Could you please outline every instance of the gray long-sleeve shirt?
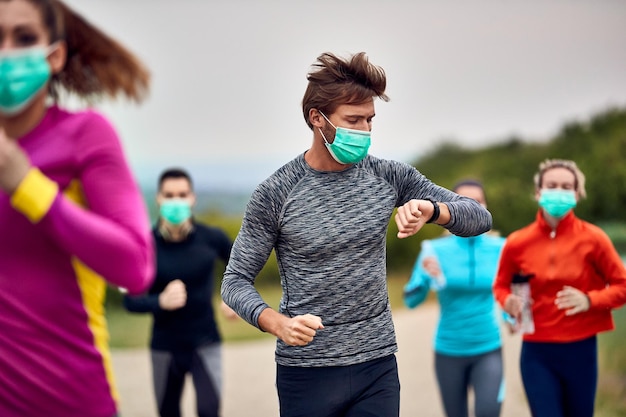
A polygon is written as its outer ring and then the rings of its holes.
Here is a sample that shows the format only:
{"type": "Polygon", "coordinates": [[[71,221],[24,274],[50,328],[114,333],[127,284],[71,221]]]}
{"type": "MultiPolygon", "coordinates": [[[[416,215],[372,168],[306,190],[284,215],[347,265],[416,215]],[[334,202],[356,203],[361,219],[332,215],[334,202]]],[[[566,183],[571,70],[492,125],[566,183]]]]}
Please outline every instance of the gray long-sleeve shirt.
{"type": "Polygon", "coordinates": [[[283,293],[278,311],[290,317],[309,313],[321,317],[324,325],[309,345],[293,347],[277,339],[276,362],[281,365],[310,367],[351,365],[386,356],[398,351],[386,284],[386,232],[393,210],[410,200],[428,197],[448,205],[452,220],[444,227],[460,237],[482,234],[491,228],[491,214],[474,200],[460,196],[433,183],[410,165],[369,156],[361,162],[338,172],[323,172],[312,169],[301,154],[278,170],[258,186],[248,203],[241,228],[233,246],[222,284],[222,298],[243,318],[257,328],[259,314],[268,307],[254,287],[255,279],[274,248],[277,259],[283,293]]]}

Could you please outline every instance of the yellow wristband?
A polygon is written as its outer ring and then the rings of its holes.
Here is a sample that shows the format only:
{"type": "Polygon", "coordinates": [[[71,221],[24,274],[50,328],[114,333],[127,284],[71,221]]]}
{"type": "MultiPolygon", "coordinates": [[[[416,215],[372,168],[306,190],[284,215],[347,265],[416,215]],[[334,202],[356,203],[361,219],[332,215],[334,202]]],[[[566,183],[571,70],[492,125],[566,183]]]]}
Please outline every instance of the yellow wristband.
{"type": "Polygon", "coordinates": [[[48,212],[58,193],[58,185],[47,177],[38,168],[31,168],[15,190],[11,197],[11,203],[14,208],[22,213],[33,223],[39,222],[48,212]]]}

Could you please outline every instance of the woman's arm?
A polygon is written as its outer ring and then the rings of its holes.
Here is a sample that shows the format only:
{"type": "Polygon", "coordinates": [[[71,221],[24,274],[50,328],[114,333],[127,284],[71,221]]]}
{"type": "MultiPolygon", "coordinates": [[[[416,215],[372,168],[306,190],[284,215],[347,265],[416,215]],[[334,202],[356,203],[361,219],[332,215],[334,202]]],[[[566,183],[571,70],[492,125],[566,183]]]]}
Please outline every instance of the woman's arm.
{"type": "Polygon", "coordinates": [[[154,265],[154,248],[146,209],[141,194],[124,156],[121,145],[111,126],[100,116],[92,115],[83,126],[76,144],[75,156],[78,160],[78,170],[76,176],[86,200],[87,208],[80,206],[63,194],[56,183],[32,166],[11,197],[12,206],[34,222],[43,235],[113,284],[125,288],[133,295],[145,291],[153,279],[154,265]]]}

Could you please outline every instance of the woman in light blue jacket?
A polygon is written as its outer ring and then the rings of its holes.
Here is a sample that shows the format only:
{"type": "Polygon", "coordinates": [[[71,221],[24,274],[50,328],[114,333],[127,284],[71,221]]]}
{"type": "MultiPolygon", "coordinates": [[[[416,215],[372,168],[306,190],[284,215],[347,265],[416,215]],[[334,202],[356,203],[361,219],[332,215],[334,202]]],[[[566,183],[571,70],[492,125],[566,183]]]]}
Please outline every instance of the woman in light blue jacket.
{"type": "MultiPolygon", "coordinates": [[[[440,316],[434,341],[436,375],[443,406],[447,417],[468,417],[468,389],[474,390],[475,401],[474,408],[476,417],[499,417],[504,393],[504,388],[499,311],[494,300],[492,289],[504,238],[486,233],[475,237],[466,238],[450,235],[422,242],[422,247],[410,279],[404,289],[404,301],[407,307],[414,308],[424,302],[430,290],[436,291],[440,307],[440,316]]],[[[458,182],[453,190],[459,194],[474,199],[486,206],[484,189],[481,183],[471,180],[458,182]]]]}

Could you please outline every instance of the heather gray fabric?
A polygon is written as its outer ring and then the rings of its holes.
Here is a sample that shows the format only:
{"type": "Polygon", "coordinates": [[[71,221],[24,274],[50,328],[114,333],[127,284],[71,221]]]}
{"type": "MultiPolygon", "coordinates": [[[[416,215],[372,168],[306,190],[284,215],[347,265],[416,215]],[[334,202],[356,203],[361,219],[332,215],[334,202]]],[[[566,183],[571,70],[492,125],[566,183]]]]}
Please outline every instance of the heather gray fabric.
{"type": "Polygon", "coordinates": [[[258,328],[258,315],[268,307],[254,287],[254,281],[274,248],[277,257],[283,293],[279,308],[280,312],[290,317],[310,313],[321,317],[325,328],[318,332],[313,342],[306,346],[292,347],[277,339],[276,363],[287,366],[339,366],[355,364],[386,356],[397,351],[396,340],[386,286],[386,233],[393,210],[411,199],[429,198],[448,204],[452,219],[445,227],[454,234],[468,236],[483,233],[491,228],[491,215],[474,200],[460,196],[434,184],[410,165],[369,156],[361,162],[338,172],[320,172],[309,167],[302,154],[278,170],[258,186],[248,203],[241,228],[233,246],[222,284],[222,297],[242,318],[258,328]]]}

